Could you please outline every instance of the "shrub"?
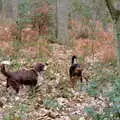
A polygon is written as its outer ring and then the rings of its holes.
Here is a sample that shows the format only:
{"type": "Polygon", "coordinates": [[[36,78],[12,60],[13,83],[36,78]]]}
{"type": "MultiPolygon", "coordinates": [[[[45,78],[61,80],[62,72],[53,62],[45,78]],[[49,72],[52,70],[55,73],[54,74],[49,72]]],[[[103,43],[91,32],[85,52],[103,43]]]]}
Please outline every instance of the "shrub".
{"type": "MultiPolygon", "coordinates": [[[[52,18],[51,20],[52,14],[49,12],[51,12],[49,8],[49,6],[48,2],[43,2],[37,1],[39,0],[28,2],[30,1],[25,0],[21,1],[21,2],[19,6],[19,16],[16,21],[16,29],[14,34],[16,34],[16,38],[17,40],[21,40],[22,30],[25,28],[30,28],[32,32],[33,29],[36,33],[36,30],[39,34],[40,35],[48,34],[48,26],[51,26],[52,24],[52,18]]],[[[29,39],[31,39],[30,37],[29,39]]],[[[31,35],[31,32],[30,33],[31,35]]]]}
{"type": "Polygon", "coordinates": [[[57,109],[61,109],[62,107],[55,99],[45,98],[43,101],[44,106],[49,109],[55,109],[53,110],[57,109]]]}
{"type": "Polygon", "coordinates": [[[9,112],[5,113],[4,117],[3,115],[3,120],[27,120],[27,113],[26,115],[27,110],[27,106],[25,104],[21,104],[17,106],[19,107],[17,108],[14,107],[9,110],[9,112]],[[17,109],[17,110],[16,111],[16,109],[17,109]]]}
{"type": "Polygon", "coordinates": [[[106,93],[105,96],[108,97],[109,100],[108,107],[104,108],[102,113],[98,113],[93,110],[95,109],[89,108],[85,108],[85,112],[93,118],[93,120],[119,120],[120,118],[120,77],[116,77],[114,81],[113,88],[110,92],[106,93]]]}

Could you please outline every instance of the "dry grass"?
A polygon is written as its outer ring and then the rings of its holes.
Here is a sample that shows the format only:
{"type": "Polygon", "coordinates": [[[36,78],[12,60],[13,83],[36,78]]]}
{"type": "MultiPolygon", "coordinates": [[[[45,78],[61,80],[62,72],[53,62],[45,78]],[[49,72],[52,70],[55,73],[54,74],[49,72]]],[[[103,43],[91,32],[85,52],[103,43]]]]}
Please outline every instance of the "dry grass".
{"type": "MultiPolygon", "coordinates": [[[[90,26],[85,27],[87,26],[86,25],[81,27],[81,24],[75,21],[71,21],[72,29],[70,32],[70,36],[74,38],[75,39],[74,41],[74,45],[73,52],[77,54],[77,55],[82,57],[87,60],[85,61],[87,62],[91,61],[93,61],[94,60],[90,60],[90,59],[94,59],[96,63],[97,61],[98,63],[98,61],[103,63],[107,63],[108,62],[116,59],[115,48],[113,37],[113,34],[110,32],[104,32],[104,31],[100,23],[98,22],[96,22],[96,27],[94,31],[93,32],[91,27],[90,29],[90,26]],[[82,32],[87,34],[88,37],[86,38],[82,37],[80,31],[82,31],[82,32]],[[86,28],[89,30],[82,29],[85,28],[86,28]],[[79,37],[76,36],[80,35],[79,37]],[[88,57],[89,58],[89,61],[88,61],[88,57]],[[79,35],[76,35],[77,34],[79,35]],[[78,38],[80,39],[77,39],[78,38]]],[[[108,29],[111,29],[111,25],[110,28],[108,29]]]]}

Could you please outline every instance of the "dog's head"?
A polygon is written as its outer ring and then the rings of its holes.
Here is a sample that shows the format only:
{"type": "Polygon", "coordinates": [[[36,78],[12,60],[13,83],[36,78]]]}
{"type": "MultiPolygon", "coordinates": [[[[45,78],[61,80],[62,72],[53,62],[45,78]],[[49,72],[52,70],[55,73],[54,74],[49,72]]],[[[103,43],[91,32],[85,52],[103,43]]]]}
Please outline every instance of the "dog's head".
{"type": "Polygon", "coordinates": [[[37,64],[33,65],[33,67],[36,71],[40,73],[41,72],[46,70],[47,69],[47,65],[42,63],[35,63],[37,64]]]}

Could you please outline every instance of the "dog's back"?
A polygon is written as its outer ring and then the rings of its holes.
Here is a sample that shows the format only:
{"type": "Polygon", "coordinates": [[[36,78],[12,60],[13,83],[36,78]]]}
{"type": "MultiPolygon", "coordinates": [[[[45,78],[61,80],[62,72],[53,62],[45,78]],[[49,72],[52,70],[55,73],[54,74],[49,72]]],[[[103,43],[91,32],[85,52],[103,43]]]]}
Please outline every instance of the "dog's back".
{"type": "Polygon", "coordinates": [[[37,71],[32,70],[34,69],[28,70],[22,69],[22,70],[14,72],[11,72],[11,78],[16,80],[19,84],[30,85],[36,85],[37,83],[37,76],[38,76],[36,72],[37,71]]]}
{"type": "Polygon", "coordinates": [[[71,65],[69,71],[70,76],[73,76],[75,72],[76,68],[79,69],[81,69],[82,71],[80,64],[77,63],[77,56],[73,55],[71,61],[71,65]],[[76,59],[76,64],[75,62],[76,59]]]}
{"type": "Polygon", "coordinates": [[[18,71],[13,72],[7,71],[5,69],[5,65],[3,65],[5,64],[1,65],[1,72],[7,77],[7,81],[6,85],[7,89],[10,85],[11,86],[13,87],[13,90],[14,88],[17,94],[19,91],[19,86],[25,84],[23,85],[35,86],[37,83],[37,76],[38,76],[36,71],[33,69],[27,70],[23,69],[18,71]]]}
{"type": "Polygon", "coordinates": [[[28,70],[24,69],[17,71],[13,72],[7,71],[5,70],[5,66],[3,63],[1,66],[1,71],[6,77],[11,78],[9,77],[16,79],[17,81],[18,77],[20,79],[27,79],[25,80],[33,79],[38,76],[37,75],[37,74],[35,70],[33,69],[28,70]]]}
{"type": "Polygon", "coordinates": [[[77,62],[77,58],[74,54],[74,56],[72,56],[70,70],[69,68],[70,81],[73,88],[77,79],[80,79],[81,83],[82,81],[82,68],[80,64],[76,63],[75,62],[75,58],[77,62]]]}
{"type": "Polygon", "coordinates": [[[13,88],[16,92],[17,94],[19,91],[19,89],[20,85],[24,85],[35,86],[37,84],[38,76],[40,72],[44,71],[44,67],[45,65],[41,63],[37,63],[37,64],[33,66],[33,68],[28,70],[24,69],[18,71],[12,72],[6,71],[5,66],[6,65],[1,65],[1,71],[7,78],[7,82],[6,87],[8,88],[10,86],[14,87],[13,88]]]}
{"type": "Polygon", "coordinates": [[[73,76],[78,75],[74,72],[77,70],[82,70],[80,64],[73,64],[69,67],[71,68],[69,70],[70,76],[73,76]]]}

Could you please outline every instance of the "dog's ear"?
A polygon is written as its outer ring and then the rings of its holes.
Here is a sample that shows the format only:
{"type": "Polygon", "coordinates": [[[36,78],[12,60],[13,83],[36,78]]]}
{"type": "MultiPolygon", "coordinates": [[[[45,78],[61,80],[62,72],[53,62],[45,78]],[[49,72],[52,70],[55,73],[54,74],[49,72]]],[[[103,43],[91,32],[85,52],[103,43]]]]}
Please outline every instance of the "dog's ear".
{"type": "Polygon", "coordinates": [[[49,64],[49,62],[46,62],[45,65],[48,66],[49,64]]]}
{"type": "Polygon", "coordinates": [[[33,67],[37,72],[41,72],[44,71],[45,65],[41,63],[38,63],[33,66],[33,67]]]}

